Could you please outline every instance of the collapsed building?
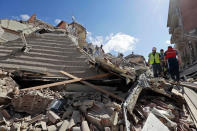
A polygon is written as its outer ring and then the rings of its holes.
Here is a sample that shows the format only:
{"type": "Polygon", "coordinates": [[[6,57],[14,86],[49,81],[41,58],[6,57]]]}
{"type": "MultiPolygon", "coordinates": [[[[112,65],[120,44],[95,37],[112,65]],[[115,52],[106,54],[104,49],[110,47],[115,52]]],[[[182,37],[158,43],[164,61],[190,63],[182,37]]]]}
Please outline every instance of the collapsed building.
{"type": "Polygon", "coordinates": [[[170,0],[169,10],[168,17],[168,21],[167,25],[169,28],[169,32],[172,36],[171,37],[171,42],[173,45],[174,43],[176,48],[179,52],[181,57],[182,63],[181,67],[182,71],[182,76],[186,75],[187,76],[196,76],[197,70],[197,64],[196,66],[197,60],[197,37],[196,33],[197,21],[196,17],[197,13],[196,11],[197,9],[197,3],[196,1],[188,0],[170,0]]]}
{"type": "Polygon", "coordinates": [[[35,14],[27,21],[18,21],[8,20],[0,23],[3,35],[0,35],[3,40],[0,46],[0,65],[1,69],[0,76],[0,111],[0,130],[33,130],[64,131],[68,130],[77,131],[136,131],[140,130],[144,131],[149,130],[151,131],[160,129],[166,131],[172,130],[174,131],[197,130],[196,106],[197,107],[195,100],[197,98],[196,89],[196,79],[188,80],[189,83],[182,83],[179,85],[161,78],[153,78],[152,73],[146,65],[144,57],[139,55],[132,54],[125,57],[121,54],[117,57],[110,54],[105,54],[99,47],[95,48],[93,45],[86,42],[86,29],[81,25],[74,21],[70,24],[62,21],[56,26],[51,25],[41,20],[37,19],[35,14]],[[14,31],[17,38],[4,40],[6,36],[10,36],[14,31]],[[15,26],[9,26],[11,22],[15,26]],[[9,28],[9,35],[7,33],[9,28]]]}

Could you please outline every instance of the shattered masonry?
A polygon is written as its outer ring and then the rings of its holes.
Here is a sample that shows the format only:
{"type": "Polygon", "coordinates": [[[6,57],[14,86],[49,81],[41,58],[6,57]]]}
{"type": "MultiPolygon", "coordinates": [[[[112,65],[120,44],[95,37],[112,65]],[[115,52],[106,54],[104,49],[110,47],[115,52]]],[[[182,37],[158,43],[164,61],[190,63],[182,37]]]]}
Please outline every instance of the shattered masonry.
{"type": "Polygon", "coordinates": [[[56,26],[51,25],[37,18],[35,13],[28,21],[5,20],[0,20],[1,29],[0,38],[1,42],[0,49],[0,65],[1,69],[0,76],[0,130],[44,130],[53,131],[57,130],[62,131],[68,130],[77,131],[136,131],[140,130],[144,131],[149,130],[151,131],[160,129],[166,131],[188,131],[197,129],[197,104],[195,100],[197,99],[197,79],[193,78],[187,79],[187,82],[182,82],[178,85],[171,81],[166,80],[162,78],[153,78],[150,69],[146,66],[146,62],[143,56],[132,54],[125,57],[121,56],[116,57],[110,54],[106,54],[100,50],[99,55],[95,55],[96,49],[92,44],[86,42],[86,29],[78,23],[74,22],[70,24],[66,22],[62,21],[56,26]]]}

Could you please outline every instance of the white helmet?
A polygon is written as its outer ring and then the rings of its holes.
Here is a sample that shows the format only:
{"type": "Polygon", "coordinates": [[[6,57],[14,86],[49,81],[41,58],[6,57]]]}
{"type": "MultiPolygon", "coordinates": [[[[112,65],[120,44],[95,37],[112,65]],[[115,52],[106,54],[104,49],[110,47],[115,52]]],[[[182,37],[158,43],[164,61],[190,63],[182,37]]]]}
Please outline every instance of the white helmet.
{"type": "Polygon", "coordinates": [[[156,47],[153,47],[152,50],[155,51],[156,51],[156,47]]]}

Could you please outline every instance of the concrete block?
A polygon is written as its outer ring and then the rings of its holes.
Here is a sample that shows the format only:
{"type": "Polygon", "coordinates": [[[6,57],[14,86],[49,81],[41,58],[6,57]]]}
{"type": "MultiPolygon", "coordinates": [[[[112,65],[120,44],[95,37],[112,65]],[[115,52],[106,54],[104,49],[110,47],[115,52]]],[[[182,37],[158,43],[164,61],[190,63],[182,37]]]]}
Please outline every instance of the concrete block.
{"type": "Polygon", "coordinates": [[[82,131],[90,131],[89,125],[88,125],[87,121],[83,121],[81,127],[82,131]]]}
{"type": "Polygon", "coordinates": [[[41,126],[43,131],[47,131],[47,126],[45,121],[41,121],[41,126]]]}
{"type": "Polygon", "coordinates": [[[110,131],[112,130],[108,127],[105,127],[104,130],[106,131],[110,131]]]}
{"type": "Polygon", "coordinates": [[[57,131],[57,127],[54,125],[49,126],[47,127],[48,131],[57,131]]]}
{"type": "Polygon", "coordinates": [[[68,120],[64,120],[60,128],[59,127],[59,131],[66,131],[68,129],[69,125],[69,121],[68,120]]]}
{"type": "Polygon", "coordinates": [[[81,128],[79,127],[74,127],[73,126],[72,131],[81,131],[81,128]]]}
{"type": "Polygon", "coordinates": [[[50,122],[51,121],[53,123],[55,123],[59,121],[60,119],[60,118],[57,114],[52,111],[48,111],[47,115],[50,122]]]}

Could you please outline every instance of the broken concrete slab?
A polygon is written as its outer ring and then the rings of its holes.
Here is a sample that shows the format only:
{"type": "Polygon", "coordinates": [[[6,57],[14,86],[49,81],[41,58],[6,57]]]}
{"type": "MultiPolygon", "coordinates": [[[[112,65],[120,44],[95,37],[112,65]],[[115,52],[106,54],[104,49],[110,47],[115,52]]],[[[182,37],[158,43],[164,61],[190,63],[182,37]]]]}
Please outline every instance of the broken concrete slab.
{"type": "Polygon", "coordinates": [[[56,126],[58,129],[60,128],[63,123],[63,121],[61,121],[57,123],[56,126]]]}
{"type": "Polygon", "coordinates": [[[38,115],[32,118],[29,122],[29,124],[31,124],[40,120],[43,118],[43,114],[39,114],[41,115],[38,115]]]}
{"type": "Polygon", "coordinates": [[[86,115],[86,119],[87,119],[89,123],[91,123],[97,127],[98,128],[102,130],[103,129],[101,123],[101,119],[98,118],[93,116],[93,115],[89,113],[86,115]]]}
{"type": "Polygon", "coordinates": [[[19,88],[19,87],[16,83],[12,78],[8,76],[5,76],[1,77],[0,75],[0,93],[1,91],[0,96],[0,105],[2,105],[7,104],[11,102],[11,98],[12,98],[14,94],[18,94],[19,88]]]}
{"type": "Polygon", "coordinates": [[[52,126],[48,126],[47,129],[49,131],[57,131],[57,127],[54,125],[50,125],[52,126]]]}
{"type": "Polygon", "coordinates": [[[107,131],[111,131],[110,127],[105,127],[104,130],[107,131]]]}
{"type": "Polygon", "coordinates": [[[47,131],[47,126],[45,121],[41,121],[41,126],[43,131],[47,131]]]}
{"type": "Polygon", "coordinates": [[[143,131],[159,131],[157,130],[162,131],[171,131],[155,116],[154,114],[150,113],[148,117],[142,130],[143,131]]]}
{"type": "Polygon", "coordinates": [[[75,124],[76,126],[76,124],[81,122],[80,117],[80,112],[78,111],[73,111],[73,113],[69,123],[69,128],[73,127],[75,124]]]}
{"type": "Polygon", "coordinates": [[[39,91],[31,91],[29,92],[20,93],[20,94],[14,96],[14,99],[12,99],[12,104],[15,110],[16,111],[20,112],[24,112],[34,115],[32,114],[37,114],[41,113],[46,110],[46,109],[51,102],[54,98],[55,97],[50,94],[49,93],[50,92],[44,93],[44,94],[39,91]],[[48,94],[48,97],[47,95],[48,94]]]}
{"type": "Polygon", "coordinates": [[[90,129],[88,125],[87,121],[83,121],[81,127],[82,131],[90,131],[90,129]]]}
{"type": "Polygon", "coordinates": [[[111,117],[111,121],[114,127],[115,126],[118,124],[118,112],[116,110],[111,117]]]}
{"type": "Polygon", "coordinates": [[[65,119],[68,118],[66,119],[70,118],[71,114],[72,116],[73,110],[72,108],[67,108],[65,112],[63,114],[62,119],[65,119]]]}
{"type": "Polygon", "coordinates": [[[127,108],[130,114],[132,115],[133,111],[134,108],[140,93],[141,93],[141,92],[143,88],[144,87],[138,86],[136,86],[133,90],[132,92],[127,99],[127,108]]]}
{"type": "Polygon", "coordinates": [[[73,126],[72,131],[81,131],[81,128],[79,127],[74,127],[73,126]]]}
{"type": "Polygon", "coordinates": [[[68,120],[64,120],[60,128],[59,127],[59,131],[66,131],[69,127],[69,121],[68,120]]]}

